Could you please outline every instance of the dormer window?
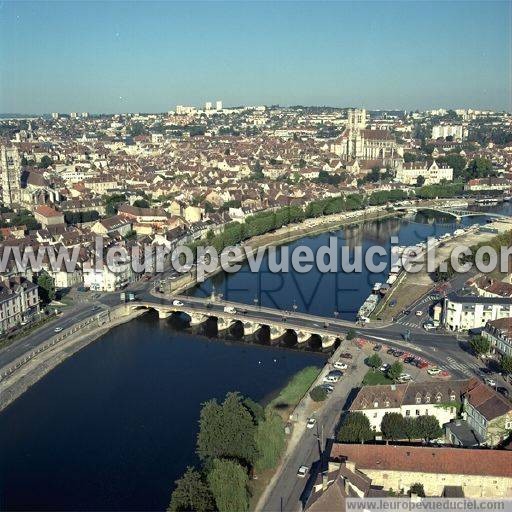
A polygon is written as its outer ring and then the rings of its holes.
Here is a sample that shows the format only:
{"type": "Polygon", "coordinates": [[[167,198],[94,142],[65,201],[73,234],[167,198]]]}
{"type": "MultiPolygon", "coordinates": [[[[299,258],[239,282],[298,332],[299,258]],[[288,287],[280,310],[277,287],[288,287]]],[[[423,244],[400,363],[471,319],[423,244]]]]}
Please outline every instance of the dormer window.
{"type": "Polygon", "coordinates": [[[385,402],[385,407],[389,407],[390,405],[390,401],[386,399],[385,402]]]}
{"type": "Polygon", "coordinates": [[[442,396],[440,393],[437,393],[436,398],[436,402],[439,403],[441,402],[442,396]]]}
{"type": "Polygon", "coordinates": [[[376,400],[374,403],[374,407],[377,408],[379,404],[376,400]]]}
{"type": "Polygon", "coordinates": [[[450,401],[455,401],[456,397],[454,393],[452,391],[452,394],[450,396],[450,401]]]}
{"type": "Polygon", "coordinates": [[[421,395],[418,393],[416,396],[416,404],[420,404],[421,402],[421,395]]]}
{"type": "Polygon", "coordinates": [[[430,394],[426,394],[425,399],[426,403],[430,403],[430,398],[431,400],[430,394]]]}

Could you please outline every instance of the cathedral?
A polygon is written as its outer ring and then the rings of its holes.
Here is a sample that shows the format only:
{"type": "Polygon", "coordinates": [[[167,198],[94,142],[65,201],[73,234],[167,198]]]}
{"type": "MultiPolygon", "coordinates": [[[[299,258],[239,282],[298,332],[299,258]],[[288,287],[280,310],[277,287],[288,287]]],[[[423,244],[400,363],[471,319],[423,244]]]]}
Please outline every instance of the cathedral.
{"type": "Polygon", "coordinates": [[[374,130],[366,129],[366,109],[352,109],[348,111],[348,122],[346,128],[339,138],[330,145],[330,151],[347,161],[355,159],[370,160],[375,160],[379,159],[386,163],[390,163],[395,168],[396,161],[402,158],[403,154],[403,148],[397,144],[393,134],[387,130],[374,130]]]}
{"type": "Polygon", "coordinates": [[[0,168],[2,188],[2,204],[7,207],[15,210],[21,208],[26,208],[32,210],[34,206],[41,204],[52,203],[58,203],[61,198],[58,190],[57,190],[47,182],[43,175],[38,169],[26,170],[22,170],[21,159],[17,147],[6,147],[2,146],[0,149],[0,168]]]}

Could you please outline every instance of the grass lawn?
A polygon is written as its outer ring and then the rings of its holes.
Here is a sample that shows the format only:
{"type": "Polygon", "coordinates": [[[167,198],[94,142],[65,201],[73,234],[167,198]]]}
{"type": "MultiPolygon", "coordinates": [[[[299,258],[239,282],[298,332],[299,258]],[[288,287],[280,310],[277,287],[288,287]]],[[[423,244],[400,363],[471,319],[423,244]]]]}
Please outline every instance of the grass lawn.
{"type": "Polygon", "coordinates": [[[374,371],[370,369],[365,376],[362,381],[362,385],[374,385],[387,384],[391,384],[394,382],[383,373],[379,370],[374,371]]]}
{"type": "Polygon", "coordinates": [[[285,387],[280,392],[277,397],[270,402],[269,406],[281,409],[295,406],[302,398],[320,373],[321,369],[313,366],[314,367],[307,367],[295,374],[285,387]]]}

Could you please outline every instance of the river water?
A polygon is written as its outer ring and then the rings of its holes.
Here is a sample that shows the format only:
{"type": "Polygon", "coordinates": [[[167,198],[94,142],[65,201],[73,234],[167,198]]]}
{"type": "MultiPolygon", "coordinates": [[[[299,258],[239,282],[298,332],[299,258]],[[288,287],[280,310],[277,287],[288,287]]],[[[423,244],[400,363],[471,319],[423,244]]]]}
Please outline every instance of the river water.
{"type": "MultiPolygon", "coordinates": [[[[323,364],[323,356],[314,353],[215,340],[174,330],[169,322],[159,321],[155,313],[149,313],[141,318],[116,328],[57,367],[0,414],[0,510],[163,510],[167,506],[173,483],[195,459],[194,451],[200,404],[213,397],[222,398],[226,392],[236,390],[260,402],[285,384],[292,375],[306,366],[323,364]]],[[[300,310],[330,316],[336,311],[344,318],[352,319],[375,281],[385,281],[385,275],[320,274],[316,273],[278,275],[263,271],[255,277],[244,267],[238,274],[220,275],[191,291],[197,295],[209,294],[213,287],[226,298],[251,304],[256,296],[260,304],[286,309],[296,306],[300,310]]],[[[483,222],[483,218],[470,218],[457,225],[448,219],[419,215],[411,220],[388,219],[303,239],[289,245],[308,244],[313,250],[335,235],[341,243],[366,247],[376,244],[389,248],[390,235],[398,235],[401,244],[413,244],[430,236],[451,232],[462,225],[483,222]]],[[[499,211],[512,213],[509,204],[499,211]]]]}

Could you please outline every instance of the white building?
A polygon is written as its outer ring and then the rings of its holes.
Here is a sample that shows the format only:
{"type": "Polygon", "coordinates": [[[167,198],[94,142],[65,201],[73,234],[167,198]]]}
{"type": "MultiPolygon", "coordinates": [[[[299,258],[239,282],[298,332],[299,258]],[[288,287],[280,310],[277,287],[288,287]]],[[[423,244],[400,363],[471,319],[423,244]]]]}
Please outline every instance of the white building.
{"type": "Polygon", "coordinates": [[[432,139],[445,138],[449,136],[456,140],[462,140],[466,138],[468,134],[467,128],[461,125],[446,125],[437,125],[433,126],[432,131],[432,139]]]}
{"type": "Polygon", "coordinates": [[[464,331],[483,328],[487,322],[503,318],[512,317],[512,302],[509,298],[499,297],[460,296],[454,293],[445,298],[443,310],[443,323],[446,328],[452,331],[464,331]]]}
{"type": "Polygon", "coordinates": [[[223,102],[221,100],[217,100],[216,103],[216,110],[218,111],[222,111],[223,109],[223,102]]]}
{"type": "Polygon", "coordinates": [[[90,260],[83,264],[83,282],[85,287],[93,291],[99,291],[112,292],[122,288],[134,280],[134,274],[129,261],[123,264],[119,264],[116,272],[109,268],[109,265],[105,264],[101,267],[95,268],[94,262],[90,260]]]}
{"type": "Polygon", "coordinates": [[[427,415],[436,417],[441,425],[448,423],[457,416],[457,409],[468,381],[464,380],[446,381],[368,386],[364,386],[359,390],[350,407],[349,412],[362,412],[368,419],[371,426],[376,432],[380,432],[382,419],[386,413],[398,413],[405,417],[414,418],[427,415]]]}
{"type": "Polygon", "coordinates": [[[424,176],[426,185],[437,184],[444,180],[449,181],[453,181],[453,169],[448,167],[442,166],[440,167],[435,160],[429,167],[427,163],[413,162],[405,163],[402,167],[397,170],[395,181],[408,185],[416,185],[419,177],[424,176]]]}
{"type": "Polygon", "coordinates": [[[209,101],[205,103],[205,110],[208,111],[212,110],[212,102],[209,101]]]}

